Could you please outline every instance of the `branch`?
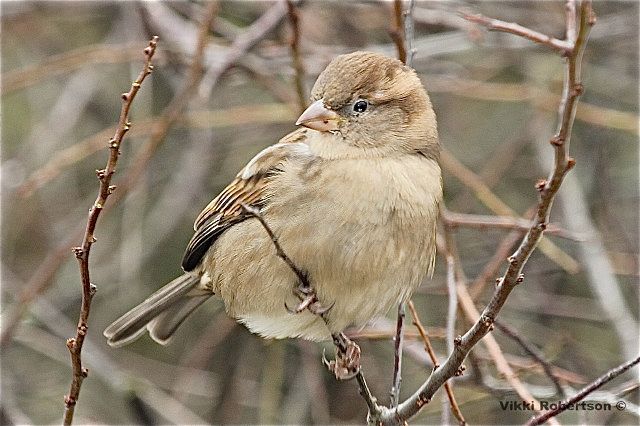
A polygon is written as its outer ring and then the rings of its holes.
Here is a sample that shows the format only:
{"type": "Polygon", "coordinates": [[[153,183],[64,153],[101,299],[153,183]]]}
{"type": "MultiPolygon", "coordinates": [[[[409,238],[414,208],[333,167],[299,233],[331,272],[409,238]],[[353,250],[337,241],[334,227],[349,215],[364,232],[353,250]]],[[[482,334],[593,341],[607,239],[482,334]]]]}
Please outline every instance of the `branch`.
{"type": "Polygon", "coordinates": [[[391,394],[391,402],[390,406],[393,407],[397,406],[400,401],[400,391],[402,379],[401,375],[402,365],[402,357],[404,340],[405,326],[404,328],[405,314],[405,305],[402,301],[398,306],[397,314],[396,331],[394,338],[394,367],[391,394]]]}
{"type": "Polygon", "coordinates": [[[557,134],[550,140],[555,152],[555,161],[549,179],[538,186],[540,195],[534,222],[514,254],[509,257],[509,266],[498,284],[491,300],[470,330],[456,340],[456,346],[444,364],[435,370],[413,395],[398,406],[397,410],[384,410],[380,419],[382,424],[401,424],[419,412],[423,406],[429,402],[435,393],[447,380],[455,375],[471,348],[491,330],[493,322],[503,306],[512,290],[523,281],[523,267],[539,243],[548,222],[551,206],[566,173],[575,165],[575,161],[568,156],[568,147],[578,99],[583,90],[580,80],[580,65],[590,29],[595,21],[590,1],[585,0],[580,7],[577,29],[578,33],[574,44],[567,54],[563,95],[559,110],[559,126],[557,134]]]}
{"type": "Polygon", "coordinates": [[[403,20],[402,0],[394,0],[393,7],[393,23],[391,27],[388,31],[390,36],[396,47],[398,59],[402,62],[406,64],[407,58],[407,53],[405,43],[403,20]]]}
{"type": "Polygon", "coordinates": [[[295,71],[295,84],[300,112],[305,111],[307,104],[307,98],[305,94],[304,83],[304,78],[305,72],[299,47],[300,41],[300,30],[299,21],[300,19],[298,11],[292,0],[286,0],[288,16],[292,31],[290,42],[289,42],[292,59],[295,71]]]}
{"type": "Polygon", "coordinates": [[[640,363],[640,356],[634,359],[624,363],[610,370],[605,374],[585,387],[572,397],[564,400],[561,403],[557,404],[557,408],[553,409],[533,418],[526,423],[527,426],[540,425],[549,419],[554,417],[566,410],[573,407],[573,405],[582,400],[591,393],[625,372],[635,365],[640,363]]]}
{"type": "MultiPolygon", "coordinates": [[[[444,223],[451,228],[459,227],[484,228],[494,228],[514,230],[525,232],[532,226],[533,222],[519,217],[471,214],[451,212],[447,210],[441,216],[444,223]]],[[[546,230],[547,234],[556,236],[574,241],[584,241],[584,238],[554,224],[549,224],[546,230]]]]}
{"type": "Polygon", "coordinates": [[[403,12],[404,20],[404,35],[406,47],[407,56],[406,61],[406,65],[412,67],[414,57],[416,53],[416,49],[413,47],[414,43],[414,20],[415,0],[409,0],[409,4],[407,10],[403,12]]]}
{"type": "Polygon", "coordinates": [[[534,42],[548,46],[564,55],[568,55],[572,54],[573,44],[570,40],[559,40],[557,39],[515,23],[507,22],[501,20],[490,18],[480,14],[473,14],[466,11],[461,11],[462,17],[467,20],[481,25],[485,27],[490,31],[507,32],[530,40],[534,42]]]}
{"type": "Polygon", "coordinates": [[[129,44],[123,44],[107,45],[101,44],[86,46],[59,54],[48,57],[39,63],[22,68],[5,72],[1,75],[0,94],[5,95],[35,85],[43,80],[52,78],[62,75],[67,75],[76,70],[91,64],[117,64],[137,59],[139,54],[139,47],[129,44]]]}
{"type": "Polygon", "coordinates": [[[152,72],[153,68],[151,61],[156,49],[158,37],[155,35],[144,52],[146,59],[144,66],[137,78],[132,84],[130,91],[122,95],[123,103],[117,128],[115,134],[109,141],[109,156],[105,168],[96,171],[100,184],[98,196],[90,209],[83,240],[81,246],[72,248],[79,264],[82,286],[82,295],[81,308],[75,337],[68,339],[66,343],[70,353],[73,373],[69,394],[65,396],[64,424],[69,426],[72,422],[76,403],[78,399],[82,383],[87,376],[88,370],[82,366],[81,353],[88,327],[88,322],[92,299],[96,291],[96,286],[90,282],[89,257],[92,246],[96,240],[94,235],[98,219],[110,194],[115,190],[115,186],[111,185],[111,180],[115,171],[120,152],[120,147],[126,132],[130,129],[129,114],[132,103],[146,77],[152,72]]]}

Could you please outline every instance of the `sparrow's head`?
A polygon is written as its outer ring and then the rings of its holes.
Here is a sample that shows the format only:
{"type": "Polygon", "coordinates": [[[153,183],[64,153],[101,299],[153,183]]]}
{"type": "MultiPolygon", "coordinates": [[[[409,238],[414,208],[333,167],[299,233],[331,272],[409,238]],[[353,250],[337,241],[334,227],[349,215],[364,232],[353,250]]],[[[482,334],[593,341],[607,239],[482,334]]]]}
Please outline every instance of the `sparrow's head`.
{"type": "Polygon", "coordinates": [[[360,148],[386,152],[422,152],[431,156],[437,156],[438,144],[435,116],[427,94],[414,70],[404,65],[400,61],[373,52],[356,52],[336,57],[319,76],[312,90],[312,103],[296,123],[318,131],[340,134],[344,142],[360,148]]]}

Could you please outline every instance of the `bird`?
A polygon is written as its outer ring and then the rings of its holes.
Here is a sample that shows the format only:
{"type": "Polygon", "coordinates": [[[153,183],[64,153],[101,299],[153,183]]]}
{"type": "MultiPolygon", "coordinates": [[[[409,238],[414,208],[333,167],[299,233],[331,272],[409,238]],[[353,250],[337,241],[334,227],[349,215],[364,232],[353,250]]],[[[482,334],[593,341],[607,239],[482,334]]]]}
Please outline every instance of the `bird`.
{"type": "Polygon", "coordinates": [[[436,225],[442,194],[442,185],[436,117],[427,92],[415,71],[400,61],[377,53],[359,51],[335,57],[318,77],[312,89],[310,105],[295,122],[300,127],[253,157],[226,188],[204,208],[195,221],[194,233],[185,251],[180,275],[108,326],[104,332],[109,345],[117,347],[130,343],[147,331],[159,344],[167,344],[175,331],[195,309],[214,296],[223,300],[227,313],[254,333],[269,339],[300,338],[316,341],[328,340],[352,326],[359,327],[408,300],[414,290],[434,271],[436,225]],[[317,309],[293,309],[306,294],[312,294],[317,309]],[[273,238],[295,267],[282,260],[273,238]],[[301,277],[305,278],[307,289],[301,287],[301,277]]]}

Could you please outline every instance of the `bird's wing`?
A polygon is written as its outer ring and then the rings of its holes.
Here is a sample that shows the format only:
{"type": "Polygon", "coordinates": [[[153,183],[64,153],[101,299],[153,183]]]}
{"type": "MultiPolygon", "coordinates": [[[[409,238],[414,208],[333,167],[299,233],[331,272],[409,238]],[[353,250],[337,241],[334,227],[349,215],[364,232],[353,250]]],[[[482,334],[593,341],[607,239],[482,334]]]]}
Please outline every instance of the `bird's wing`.
{"type": "Polygon", "coordinates": [[[207,205],[197,218],[194,224],[195,233],[188,245],[182,261],[182,266],[185,271],[191,271],[197,266],[210,247],[226,229],[244,220],[248,217],[243,209],[242,204],[262,209],[268,201],[265,194],[272,177],[282,171],[281,166],[285,161],[308,157],[312,155],[305,141],[306,129],[300,129],[287,135],[276,144],[261,151],[241,170],[233,181],[214,199],[207,205]]]}

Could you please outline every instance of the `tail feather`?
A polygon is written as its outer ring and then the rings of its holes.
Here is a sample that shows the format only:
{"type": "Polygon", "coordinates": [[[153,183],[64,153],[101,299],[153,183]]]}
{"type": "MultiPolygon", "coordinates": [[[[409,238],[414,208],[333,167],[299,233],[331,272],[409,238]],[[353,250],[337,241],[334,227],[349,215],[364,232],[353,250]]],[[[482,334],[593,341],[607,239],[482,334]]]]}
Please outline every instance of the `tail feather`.
{"type": "MultiPolygon", "coordinates": [[[[123,346],[135,340],[143,334],[147,325],[157,317],[166,312],[175,312],[183,315],[171,330],[171,334],[183,322],[187,315],[213,294],[192,292],[199,282],[200,277],[184,274],[167,284],[148,298],[115,321],[105,329],[103,333],[109,345],[115,347],[123,346]],[[181,308],[188,305],[192,308],[187,311],[175,310],[174,306],[181,308]],[[194,304],[191,300],[199,302],[194,304]]],[[[164,339],[158,340],[166,342],[170,335],[164,334],[164,339]]]]}
{"type": "Polygon", "coordinates": [[[147,328],[152,339],[161,344],[165,345],[169,343],[171,337],[177,329],[191,313],[209,298],[212,294],[204,294],[206,295],[194,296],[187,298],[183,298],[175,303],[157,316],[147,324],[147,328]]]}

